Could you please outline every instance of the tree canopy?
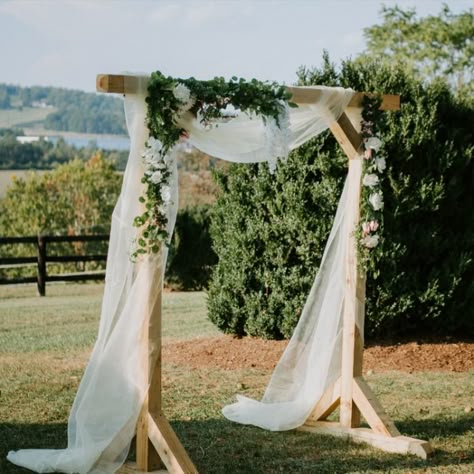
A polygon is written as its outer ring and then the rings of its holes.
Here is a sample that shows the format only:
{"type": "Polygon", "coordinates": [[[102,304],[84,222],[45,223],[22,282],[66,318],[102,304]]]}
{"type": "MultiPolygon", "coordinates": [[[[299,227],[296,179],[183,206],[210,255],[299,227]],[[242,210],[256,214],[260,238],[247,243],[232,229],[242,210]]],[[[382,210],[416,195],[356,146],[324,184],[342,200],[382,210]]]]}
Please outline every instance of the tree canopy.
{"type": "Polygon", "coordinates": [[[366,28],[364,32],[367,43],[367,51],[361,55],[361,59],[369,57],[388,64],[407,67],[420,77],[431,79],[438,77],[445,77],[453,88],[460,90],[466,88],[474,92],[472,81],[474,76],[474,13],[472,9],[458,14],[452,13],[448,6],[444,5],[439,15],[431,15],[421,18],[417,16],[415,8],[405,10],[397,6],[392,7],[383,6],[381,10],[382,23],[366,28]]]}

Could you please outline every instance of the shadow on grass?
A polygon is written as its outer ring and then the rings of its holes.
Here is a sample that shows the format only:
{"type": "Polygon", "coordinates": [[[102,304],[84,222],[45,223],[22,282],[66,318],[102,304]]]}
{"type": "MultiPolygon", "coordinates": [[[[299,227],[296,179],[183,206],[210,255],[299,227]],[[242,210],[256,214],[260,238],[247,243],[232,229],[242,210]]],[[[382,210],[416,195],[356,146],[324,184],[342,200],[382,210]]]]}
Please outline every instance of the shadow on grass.
{"type": "MultiPolygon", "coordinates": [[[[455,448],[452,452],[438,450],[430,460],[424,461],[416,457],[392,454],[373,449],[366,445],[350,443],[343,439],[295,431],[285,432],[270,432],[253,427],[236,424],[223,419],[208,419],[200,421],[173,421],[172,425],[198,469],[202,473],[228,474],[239,473],[249,474],[254,473],[340,473],[374,471],[386,472],[395,469],[413,470],[431,467],[452,466],[452,472],[456,472],[456,467],[474,461],[474,456],[463,455],[455,448]]],[[[0,474],[15,474],[31,472],[8,463],[5,458],[8,451],[26,448],[64,448],[67,441],[67,424],[24,425],[26,424],[0,424],[0,474]]],[[[403,434],[424,439],[430,439],[436,437],[451,438],[450,443],[456,446],[456,438],[466,435],[472,427],[473,418],[467,415],[459,419],[448,421],[431,420],[415,421],[408,420],[397,423],[403,434]]]]}
{"type": "Polygon", "coordinates": [[[53,449],[66,447],[67,443],[67,424],[63,423],[55,424],[26,424],[0,423],[0,474],[9,474],[32,473],[29,470],[16,466],[6,460],[6,456],[9,451],[22,449],[37,448],[53,449]]]}
{"type": "Polygon", "coordinates": [[[448,438],[446,437],[462,436],[472,432],[474,425],[474,413],[469,413],[455,419],[427,419],[421,420],[409,419],[402,421],[397,421],[396,425],[400,432],[407,436],[416,437],[424,439],[431,439],[437,437],[448,438]]]}

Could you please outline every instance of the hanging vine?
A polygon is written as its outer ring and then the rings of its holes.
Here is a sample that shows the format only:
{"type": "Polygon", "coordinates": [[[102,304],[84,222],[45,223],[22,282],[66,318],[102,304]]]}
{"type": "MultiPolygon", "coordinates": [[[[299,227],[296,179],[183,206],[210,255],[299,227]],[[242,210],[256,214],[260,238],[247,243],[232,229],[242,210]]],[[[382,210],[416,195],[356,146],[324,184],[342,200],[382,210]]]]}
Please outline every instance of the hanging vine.
{"type": "Polygon", "coordinates": [[[377,278],[379,271],[376,264],[380,251],[381,236],[383,229],[383,210],[384,204],[381,184],[386,166],[386,154],[383,148],[383,144],[378,135],[380,131],[378,126],[382,112],[380,110],[381,96],[364,96],[361,127],[361,133],[363,137],[365,150],[362,171],[362,184],[359,225],[356,231],[356,237],[358,244],[358,258],[359,264],[362,269],[370,271],[373,277],[377,278]]]}

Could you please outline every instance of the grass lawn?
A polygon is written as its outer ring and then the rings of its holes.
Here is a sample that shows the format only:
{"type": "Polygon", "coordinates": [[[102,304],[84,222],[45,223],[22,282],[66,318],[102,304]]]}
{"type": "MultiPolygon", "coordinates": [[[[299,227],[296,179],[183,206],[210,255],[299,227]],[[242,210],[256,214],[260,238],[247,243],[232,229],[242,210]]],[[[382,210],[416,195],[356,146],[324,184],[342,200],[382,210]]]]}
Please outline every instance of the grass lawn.
{"type": "MultiPolygon", "coordinates": [[[[252,427],[238,425],[225,420],[220,413],[222,406],[232,401],[236,392],[259,397],[269,378],[270,372],[255,369],[227,370],[203,368],[191,370],[182,366],[173,366],[163,360],[164,410],[196,465],[201,473],[384,473],[428,472],[433,473],[474,473],[474,413],[463,410],[474,401],[474,373],[412,373],[393,372],[370,375],[367,379],[403,434],[431,441],[436,451],[430,460],[424,461],[415,457],[388,454],[363,445],[356,445],[340,439],[299,432],[272,433],[252,427]]],[[[5,457],[9,450],[34,447],[57,448],[66,446],[67,417],[96,334],[103,285],[88,284],[84,285],[48,285],[48,297],[37,298],[33,286],[0,288],[0,474],[29,472],[6,462],[5,457]]],[[[215,336],[219,332],[206,320],[205,293],[166,293],[164,297],[164,319],[163,326],[165,342],[198,337],[215,336]]]]}

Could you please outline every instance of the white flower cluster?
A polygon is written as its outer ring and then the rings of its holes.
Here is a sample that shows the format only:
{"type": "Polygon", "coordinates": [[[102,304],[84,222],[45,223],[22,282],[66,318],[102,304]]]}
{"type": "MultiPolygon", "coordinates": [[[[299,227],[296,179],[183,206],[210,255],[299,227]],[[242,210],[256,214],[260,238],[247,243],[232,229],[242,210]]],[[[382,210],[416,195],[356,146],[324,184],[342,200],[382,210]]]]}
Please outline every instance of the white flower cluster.
{"type": "Polygon", "coordinates": [[[190,110],[193,106],[196,100],[192,96],[190,91],[188,87],[181,83],[178,83],[173,89],[173,94],[176,99],[181,103],[180,111],[183,112],[190,110]]]}
{"type": "Polygon", "coordinates": [[[161,187],[160,191],[162,200],[166,204],[170,202],[171,196],[171,190],[169,184],[169,171],[172,160],[172,155],[167,154],[163,157],[161,153],[162,145],[160,141],[152,137],[147,140],[145,149],[142,155],[145,166],[145,177],[150,183],[161,187]]]}
{"type": "MultiPolygon", "coordinates": [[[[381,140],[377,137],[369,137],[365,142],[365,159],[369,161],[367,168],[370,172],[364,174],[362,181],[363,186],[368,187],[371,191],[368,198],[368,201],[374,212],[382,210],[384,206],[383,195],[379,187],[380,183],[380,178],[376,173],[382,173],[386,168],[386,162],[385,158],[374,158],[373,153],[378,151],[382,145],[381,140]]],[[[361,224],[362,232],[361,244],[368,249],[372,249],[378,245],[380,237],[375,233],[379,227],[378,220],[372,220],[361,224]]]]}

